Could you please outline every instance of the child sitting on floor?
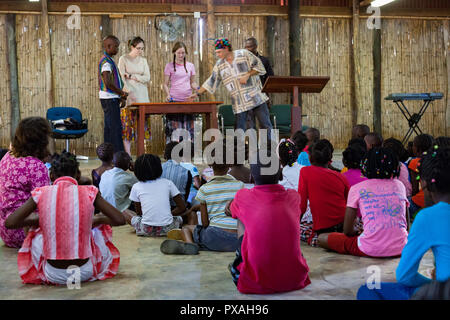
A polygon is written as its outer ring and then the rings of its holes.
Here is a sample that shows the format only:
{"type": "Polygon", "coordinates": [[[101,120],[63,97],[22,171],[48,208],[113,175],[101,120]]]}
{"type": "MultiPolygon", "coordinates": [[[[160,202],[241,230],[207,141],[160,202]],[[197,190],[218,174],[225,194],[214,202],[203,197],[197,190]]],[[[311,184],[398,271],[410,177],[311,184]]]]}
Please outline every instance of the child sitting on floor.
{"type": "Polygon", "coordinates": [[[356,124],[352,129],[352,139],[358,138],[360,139],[364,139],[366,135],[370,133],[370,129],[367,125],[363,124],[356,124]]]}
{"type": "Polygon", "coordinates": [[[347,170],[343,174],[346,178],[349,183],[350,187],[360,182],[367,180],[367,178],[362,175],[361,168],[361,162],[366,152],[366,150],[357,144],[351,144],[342,152],[343,158],[343,163],[347,170]]]}
{"type": "Polygon", "coordinates": [[[279,144],[277,151],[280,162],[282,169],[282,180],[278,183],[287,189],[292,189],[298,191],[298,186],[300,175],[300,171],[303,166],[297,162],[298,154],[298,150],[295,144],[289,139],[282,139],[279,144]]]}
{"type": "Polygon", "coordinates": [[[435,280],[442,282],[450,279],[450,162],[450,147],[441,148],[436,146],[423,155],[419,168],[420,180],[424,190],[430,197],[435,204],[420,211],[412,224],[407,243],[402,251],[400,261],[396,271],[397,283],[390,283],[382,282],[379,288],[369,288],[365,285],[360,287],[357,294],[357,300],[408,300],[422,286],[433,280],[418,273],[420,263],[424,255],[431,249],[435,259],[435,280]]]}
{"type": "Polygon", "coordinates": [[[418,177],[418,167],[422,154],[426,151],[433,145],[434,141],[433,136],[426,134],[420,134],[414,138],[412,147],[415,158],[410,161],[408,167],[410,173],[412,190],[411,193],[411,198],[409,198],[410,204],[410,211],[411,219],[413,220],[418,211],[425,207],[425,202],[424,191],[420,187],[418,177]]]}
{"type": "Polygon", "coordinates": [[[119,266],[120,257],[117,249],[112,243],[112,230],[110,226],[124,225],[125,221],[121,213],[102,198],[96,187],[92,186],[79,186],[76,181],[80,176],[78,165],[75,156],[69,153],[63,153],[53,157],[50,175],[54,185],[36,188],[32,192],[32,197],[22,206],[9,216],[5,223],[6,228],[15,229],[25,227],[33,227],[28,233],[18,255],[18,262],[19,274],[22,279],[23,283],[42,284],[57,284],[66,285],[67,280],[71,273],[66,272],[70,266],[77,266],[80,270],[81,282],[107,279],[115,276],[119,266]],[[94,217],[94,207],[103,213],[94,217]],[[37,209],[39,210],[39,216],[31,214],[37,209]]]}
{"type": "Polygon", "coordinates": [[[367,151],[375,147],[381,147],[382,145],[383,139],[380,134],[379,134],[375,132],[369,132],[364,138],[364,140],[366,144],[367,151]]]}
{"type": "MultiPolygon", "coordinates": [[[[250,169],[244,165],[244,162],[248,160],[248,149],[243,141],[241,142],[235,136],[234,141],[234,148],[233,152],[234,156],[234,161],[228,173],[236,179],[243,182],[248,189],[254,186],[251,179],[250,169]],[[243,143],[243,147],[237,144],[239,143],[243,143]]],[[[233,150],[229,150],[226,152],[230,152],[233,150]]]]}
{"type": "Polygon", "coordinates": [[[384,257],[399,256],[407,241],[408,229],[408,202],[404,185],[396,178],[399,174],[399,161],[394,152],[386,148],[373,148],[367,154],[363,162],[362,172],[368,179],[351,187],[348,196],[346,213],[344,221],[344,233],[326,233],[320,234],[318,240],[320,246],[344,254],[349,254],[357,256],[384,257]],[[358,208],[361,212],[363,227],[363,231],[359,236],[354,227],[358,208]]]}
{"type": "MultiPolygon", "coordinates": [[[[347,170],[343,173],[342,173],[347,180],[351,188],[354,184],[357,184],[368,179],[362,174],[361,169],[361,162],[366,152],[365,149],[365,143],[363,147],[357,143],[349,145],[343,152],[343,164],[347,170]]],[[[360,210],[358,208],[357,213],[358,220],[357,224],[361,224],[360,220],[361,216],[360,210]]]]}
{"type": "MultiPolygon", "coordinates": [[[[190,171],[182,166],[176,160],[172,158],[173,149],[180,143],[176,141],[172,141],[165,145],[164,157],[167,161],[162,164],[162,172],[161,177],[166,179],[172,181],[181,194],[183,201],[187,201],[189,197],[190,190],[192,182],[192,176],[190,171]]],[[[175,155],[174,153],[173,156],[179,160],[181,159],[181,154],[175,155]]],[[[175,202],[172,199],[170,202],[172,207],[176,206],[175,202]]]]}
{"type": "Polygon", "coordinates": [[[238,244],[237,233],[237,224],[236,220],[225,215],[225,207],[229,201],[233,199],[237,191],[243,188],[244,184],[227,173],[229,169],[230,165],[225,163],[226,149],[224,145],[223,159],[217,159],[213,162],[212,167],[214,171],[214,176],[205,184],[199,189],[196,198],[200,203],[201,219],[202,225],[185,225],[182,230],[173,230],[168,236],[169,240],[164,241],[161,245],[161,252],[168,254],[197,254],[199,249],[217,251],[232,252],[236,250],[238,244]],[[184,242],[176,241],[183,240],[184,242]]]}
{"type": "Polygon", "coordinates": [[[281,174],[280,170],[274,174],[262,175],[262,168],[269,165],[263,165],[259,162],[251,165],[251,170],[256,186],[252,189],[242,189],[237,192],[229,207],[227,214],[238,220],[238,224],[246,229],[239,228],[238,235],[239,240],[236,252],[236,258],[229,268],[234,282],[241,293],[247,293],[268,294],[302,289],[311,283],[308,275],[309,269],[300,249],[298,221],[300,220],[300,198],[297,191],[287,189],[278,184],[281,174]]]}
{"type": "Polygon", "coordinates": [[[304,151],[308,142],[308,140],[305,134],[300,130],[296,132],[291,136],[291,140],[295,145],[297,149],[298,156],[297,160],[298,164],[302,165],[303,166],[307,166],[311,165],[309,158],[308,152],[304,151]]]}
{"type": "Polygon", "coordinates": [[[308,205],[308,199],[312,217],[312,222],[300,222],[301,234],[301,240],[305,241],[310,245],[317,246],[317,235],[321,233],[338,232],[342,232],[345,213],[347,195],[350,187],[348,181],[343,175],[327,168],[332,159],[332,150],[330,147],[331,143],[327,139],[322,139],[311,147],[310,156],[310,160],[312,165],[302,168],[299,183],[299,192],[301,199],[301,209],[302,215],[307,211],[308,205]]]}
{"type": "Polygon", "coordinates": [[[101,176],[105,171],[113,168],[113,162],[112,164],[114,153],[114,148],[111,143],[105,142],[97,147],[96,151],[98,158],[102,161],[102,165],[95,169],[93,169],[91,173],[93,185],[99,188],[100,180],[101,180],[101,176]]]}
{"type": "Polygon", "coordinates": [[[181,142],[187,144],[190,149],[190,154],[184,154],[183,149],[180,153],[180,157],[182,157],[182,162],[179,164],[186,169],[191,173],[192,181],[191,183],[189,195],[186,201],[188,206],[192,206],[196,205],[195,197],[199,188],[200,188],[202,183],[200,175],[198,170],[196,166],[192,163],[192,159],[194,156],[194,144],[188,140],[181,142]]]}
{"type": "Polygon", "coordinates": [[[105,200],[122,212],[126,209],[134,210],[133,205],[130,209],[132,202],[129,198],[132,187],[138,181],[135,176],[127,171],[131,165],[131,157],[126,151],[120,151],[115,153],[113,158],[114,168],[104,172],[101,179],[99,189],[105,200]]]}
{"type": "Polygon", "coordinates": [[[407,197],[411,197],[412,188],[409,176],[409,171],[405,163],[408,158],[408,153],[401,142],[394,138],[390,138],[383,141],[382,147],[387,148],[392,150],[396,155],[399,159],[400,171],[398,179],[405,185],[407,197]]]}
{"type": "Polygon", "coordinates": [[[179,191],[172,181],[161,177],[162,173],[162,168],[160,159],[158,156],[150,154],[143,154],[136,159],[134,169],[134,173],[139,182],[133,185],[130,194],[130,200],[134,201],[135,212],[127,209],[123,213],[128,224],[134,227],[138,236],[165,236],[171,230],[175,228],[180,228],[183,223],[183,218],[180,216],[185,213],[186,207],[184,200],[179,191]],[[176,207],[171,211],[170,198],[176,203],[176,207]]]}
{"type": "MultiPolygon", "coordinates": [[[[352,138],[348,143],[347,148],[351,147],[355,145],[356,145],[356,148],[363,148],[361,149],[364,150],[363,156],[366,151],[367,151],[367,147],[365,142],[364,139],[360,138],[352,138]]],[[[345,163],[344,162],[344,166],[340,172],[341,173],[343,174],[348,171],[348,169],[345,165],[345,163]]]]}

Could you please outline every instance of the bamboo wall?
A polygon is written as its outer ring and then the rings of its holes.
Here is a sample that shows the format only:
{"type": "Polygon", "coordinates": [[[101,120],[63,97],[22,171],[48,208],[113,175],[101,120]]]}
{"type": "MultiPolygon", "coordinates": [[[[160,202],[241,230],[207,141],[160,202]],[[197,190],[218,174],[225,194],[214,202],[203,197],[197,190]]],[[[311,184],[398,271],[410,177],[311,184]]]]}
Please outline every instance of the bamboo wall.
{"type": "MultiPolygon", "coordinates": [[[[412,20],[388,20],[383,22],[382,29],[382,98],[393,92],[440,92],[445,94],[444,98],[433,102],[422,118],[419,127],[425,132],[434,136],[445,135],[446,127],[447,79],[446,54],[444,40],[444,21],[412,20]],[[390,33],[389,30],[396,30],[390,33]]],[[[405,134],[408,130],[408,124],[398,108],[392,101],[382,100],[382,112],[383,136],[388,137],[392,136],[398,137],[400,133],[405,134]]],[[[411,112],[418,113],[424,101],[406,101],[405,104],[411,112]]]]}
{"type": "MultiPolygon", "coordinates": [[[[444,40],[444,34],[449,31],[448,20],[434,20],[382,19],[382,116],[383,136],[402,138],[408,128],[407,123],[393,102],[384,100],[389,93],[404,92],[441,92],[445,95],[444,99],[433,103],[421,122],[421,129],[435,136],[449,134],[446,124],[448,75],[447,62],[448,46],[444,40]]],[[[301,67],[303,75],[330,76],[330,81],[321,94],[303,94],[304,125],[315,127],[338,148],[344,148],[351,134],[351,62],[350,57],[352,20],[347,18],[301,18],[301,67]]],[[[85,137],[71,142],[72,151],[85,155],[95,155],[95,147],[103,141],[103,114],[98,97],[97,64],[102,53],[101,42],[101,16],[81,16],[81,30],[71,30],[66,27],[66,17],[50,15],[53,82],[56,106],[73,106],[81,109],[84,117],[89,119],[89,132],[85,137]]],[[[45,116],[45,79],[42,26],[39,15],[16,15],[16,27],[21,117],[36,115],[45,116]]],[[[127,51],[126,41],[139,34],[146,42],[146,56],[149,63],[151,78],[148,86],[150,102],[163,101],[165,96],[162,89],[164,65],[172,60],[171,49],[174,42],[164,42],[159,33],[154,27],[154,16],[127,16],[111,20],[111,30],[122,41],[116,60],[127,51]]],[[[365,19],[361,19],[359,25],[359,46],[357,64],[359,86],[355,93],[359,100],[357,123],[367,123],[372,129],[373,95],[372,31],[367,28],[365,19]]],[[[266,39],[266,18],[256,16],[221,16],[216,16],[216,37],[228,37],[236,50],[243,47],[245,39],[252,36],[258,39],[260,52],[267,56],[266,39]]],[[[10,101],[5,49],[6,34],[3,26],[0,30],[0,71],[4,78],[0,85],[0,147],[7,147],[9,143],[9,117],[10,101]]],[[[288,20],[284,17],[277,17],[275,24],[275,49],[274,70],[277,75],[289,75],[288,20]]],[[[182,40],[186,43],[189,52],[188,60],[195,63],[199,85],[209,76],[203,71],[206,57],[206,50],[213,50],[212,41],[203,40],[202,61],[196,51],[196,20],[191,17],[185,17],[186,31],[182,40]]],[[[161,153],[164,146],[164,128],[161,116],[151,116],[152,142],[148,145],[147,152],[161,153]]],[[[289,103],[290,97],[286,94],[273,94],[273,103],[289,103]]],[[[215,99],[229,103],[229,97],[222,87],[215,93],[215,99]]],[[[416,113],[421,104],[408,101],[407,105],[413,107],[416,113]]],[[[4,25],[5,15],[0,15],[0,26],[4,25]]],[[[63,148],[62,141],[57,143],[57,151],[63,148]]],[[[205,22],[203,36],[207,34],[205,22]]]]}
{"type": "Polygon", "coordinates": [[[10,138],[10,123],[11,119],[10,112],[10,85],[9,81],[7,65],[6,44],[7,40],[5,22],[6,15],[0,15],[0,74],[4,76],[2,81],[0,81],[0,147],[6,148],[9,146],[10,138]]]}

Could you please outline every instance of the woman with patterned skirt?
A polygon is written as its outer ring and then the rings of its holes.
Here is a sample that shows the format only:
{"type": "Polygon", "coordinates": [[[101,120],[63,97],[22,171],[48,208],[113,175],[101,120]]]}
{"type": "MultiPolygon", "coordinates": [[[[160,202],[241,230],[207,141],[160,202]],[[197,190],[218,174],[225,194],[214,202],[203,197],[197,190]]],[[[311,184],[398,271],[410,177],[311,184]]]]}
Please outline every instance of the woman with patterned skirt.
{"type": "MultiPolygon", "coordinates": [[[[191,63],[186,61],[187,50],[185,44],[182,42],[177,42],[172,49],[173,57],[173,61],[166,64],[164,72],[164,83],[163,88],[166,94],[166,102],[194,101],[190,98],[193,90],[195,91],[199,88],[195,82],[195,66],[191,63]]],[[[165,131],[166,135],[166,143],[171,141],[172,132],[177,129],[184,129],[190,132],[190,140],[193,141],[194,131],[194,115],[190,114],[170,114],[166,115],[166,127],[165,131]]]]}
{"type": "MultiPolygon", "coordinates": [[[[149,102],[147,83],[150,79],[150,74],[147,60],[142,55],[145,48],[145,44],[143,39],[139,37],[136,37],[128,42],[130,52],[120,57],[118,65],[119,71],[121,76],[124,81],[124,91],[128,92],[127,107],[134,103],[142,103],[149,102]]],[[[131,155],[131,142],[135,140],[137,133],[137,111],[122,107],[121,112],[122,127],[123,129],[122,133],[124,142],[125,151],[131,155]]],[[[146,119],[145,140],[150,139],[149,123],[149,115],[146,119]]]]}

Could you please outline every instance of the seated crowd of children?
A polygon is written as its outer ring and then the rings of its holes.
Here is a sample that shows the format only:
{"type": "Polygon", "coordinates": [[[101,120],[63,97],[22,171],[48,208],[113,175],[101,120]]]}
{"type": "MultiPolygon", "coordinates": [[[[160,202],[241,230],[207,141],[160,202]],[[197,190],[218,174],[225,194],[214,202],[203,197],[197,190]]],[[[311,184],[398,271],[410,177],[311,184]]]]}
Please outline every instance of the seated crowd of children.
{"type": "Polygon", "coordinates": [[[34,138],[24,133],[37,123],[43,126],[43,135],[48,130],[38,118],[20,123],[10,150],[3,151],[0,167],[0,234],[6,245],[20,248],[18,255],[19,274],[24,283],[65,284],[68,276],[66,269],[73,265],[80,267],[82,281],[102,280],[115,276],[119,266],[119,252],[112,242],[112,226],[131,224],[138,236],[167,237],[161,244],[160,251],[165,254],[198,254],[201,250],[236,252],[236,258],[227,266],[239,292],[267,294],[301,289],[310,284],[309,268],[300,248],[301,242],[314,247],[320,247],[340,253],[364,257],[401,257],[396,273],[397,283],[381,283],[381,288],[373,289],[361,285],[357,299],[410,299],[423,286],[434,282],[418,273],[419,263],[425,253],[431,249],[435,257],[434,281],[444,282],[450,278],[450,138],[419,134],[412,142],[412,155],[396,138],[384,139],[365,125],[356,125],[352,131],[352,137],[343,153],[343,170],[332,165],[334,148],[328,139],[321,139],[319,130],[310,127],[305,133],[298,131],[288,139],[281,139],[276,150],[266,150],[270,155],[276,152],[279,169],[270,174],[264,173],[271,163],[264,163],[259,154],[249,168],[239,161],[234,148],[234,163],[226,164],[227,144],[213,159],[202,175],[185,155],[180,163],[173,159],[177,142],[167,143],[163,163],[157,155],[143,154],[133,162],[128,152],[113,152],[112,144],[104,143],[96,149],[103,166],[92,171],[92,185],[81,185],[79,165],[74,155],[65,152],[51,156],[48,172],[42,162],[50,156],[25,145],[34,138]],[[24,163],[40,171],[38,177],[22,170],[24,163]],[[21,192],[21,198],[13,197],[17,189],[21,192]]]}

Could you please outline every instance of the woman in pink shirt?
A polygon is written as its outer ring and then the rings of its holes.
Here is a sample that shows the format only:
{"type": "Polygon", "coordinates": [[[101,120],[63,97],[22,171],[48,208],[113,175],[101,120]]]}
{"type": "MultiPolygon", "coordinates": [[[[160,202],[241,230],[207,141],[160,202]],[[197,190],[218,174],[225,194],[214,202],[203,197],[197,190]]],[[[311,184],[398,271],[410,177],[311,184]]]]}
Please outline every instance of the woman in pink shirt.
{"type": "Polygon", "coordinates": [[[112,231],[110,225],[125,225],[125,218],[121,213],[102,198],[97,188],[91,185],[79,186],[77,181],[81,176],[75,156],[69,153],[64,153],[60,156],[54,155],[49,173],[54,185],[35,188],[31,193],[32,197],[6,219],[5,226],[9,229],[17,229],[25,227],[31,227],[18,254],[18,267],[23,283],[40,284],[58,284],[65,285],[70,278],[78,274],[80,282],[87,281],[102,280],[114,277],[119,267],[120,255],[118,249],[111,243],[112,231]],[[103,212],[94,217],[94,207],[103,212]],[[32,213],[39,208],[39,216],[32,213]]]}
{"type": "Polygon", "coordinates": [[[0,235],[5,245],[9,247],[20,248],[25,238],[25,233],[23,229],[8,230],[5,226],[5,220],[18,208],[29,199],[32,190],[35,188],[48,185],[51,183],[44,160],[49,154],[47,147],[51,130],[46,119],[39,117],[30,117],[22,120],[17,127],[13,141],[11,150],[5,154],[0,163],[0,235]]]}
{"type": "Polygon", "coordinates": [[[404,185],[397,179],[400,169],[398,159],[394,152],[386,148],[372,148],[366,155],[362,167],[362,173],[369,179],[351,187],[348,196],[344,224],[344,233],[328,233],[320,234],[318,240],[320,246],[344,254],[349,254],[357,256],[386,257],[399,256],[407,241],[409,224],[408,213],[408,202],[404,185]],[[363,232],[354,229],[354,225],[358,208],[361,212],[363,225],[363,232]]]}
{"type": "MultiPolygon", "coordinates": [[[[176,42],[172,50],[173,56],[173,61],[166,64],[164,72],[164,81],[163,88],[166,94],[166,101],[170,102],[193,101],[190,97],[193,90],[198,90],[199,88],[195,81],[195,66],[191,63],[186,61],[187,49],[183,42],[176,42]]],[[[166,143],[171,141],[172,132],[176,129],[184,129],[189,131],[191,140],[193,140],[194,130],[194,116],[191,114],[183,114],[170,114],[166,115],[166,143]]]]}

